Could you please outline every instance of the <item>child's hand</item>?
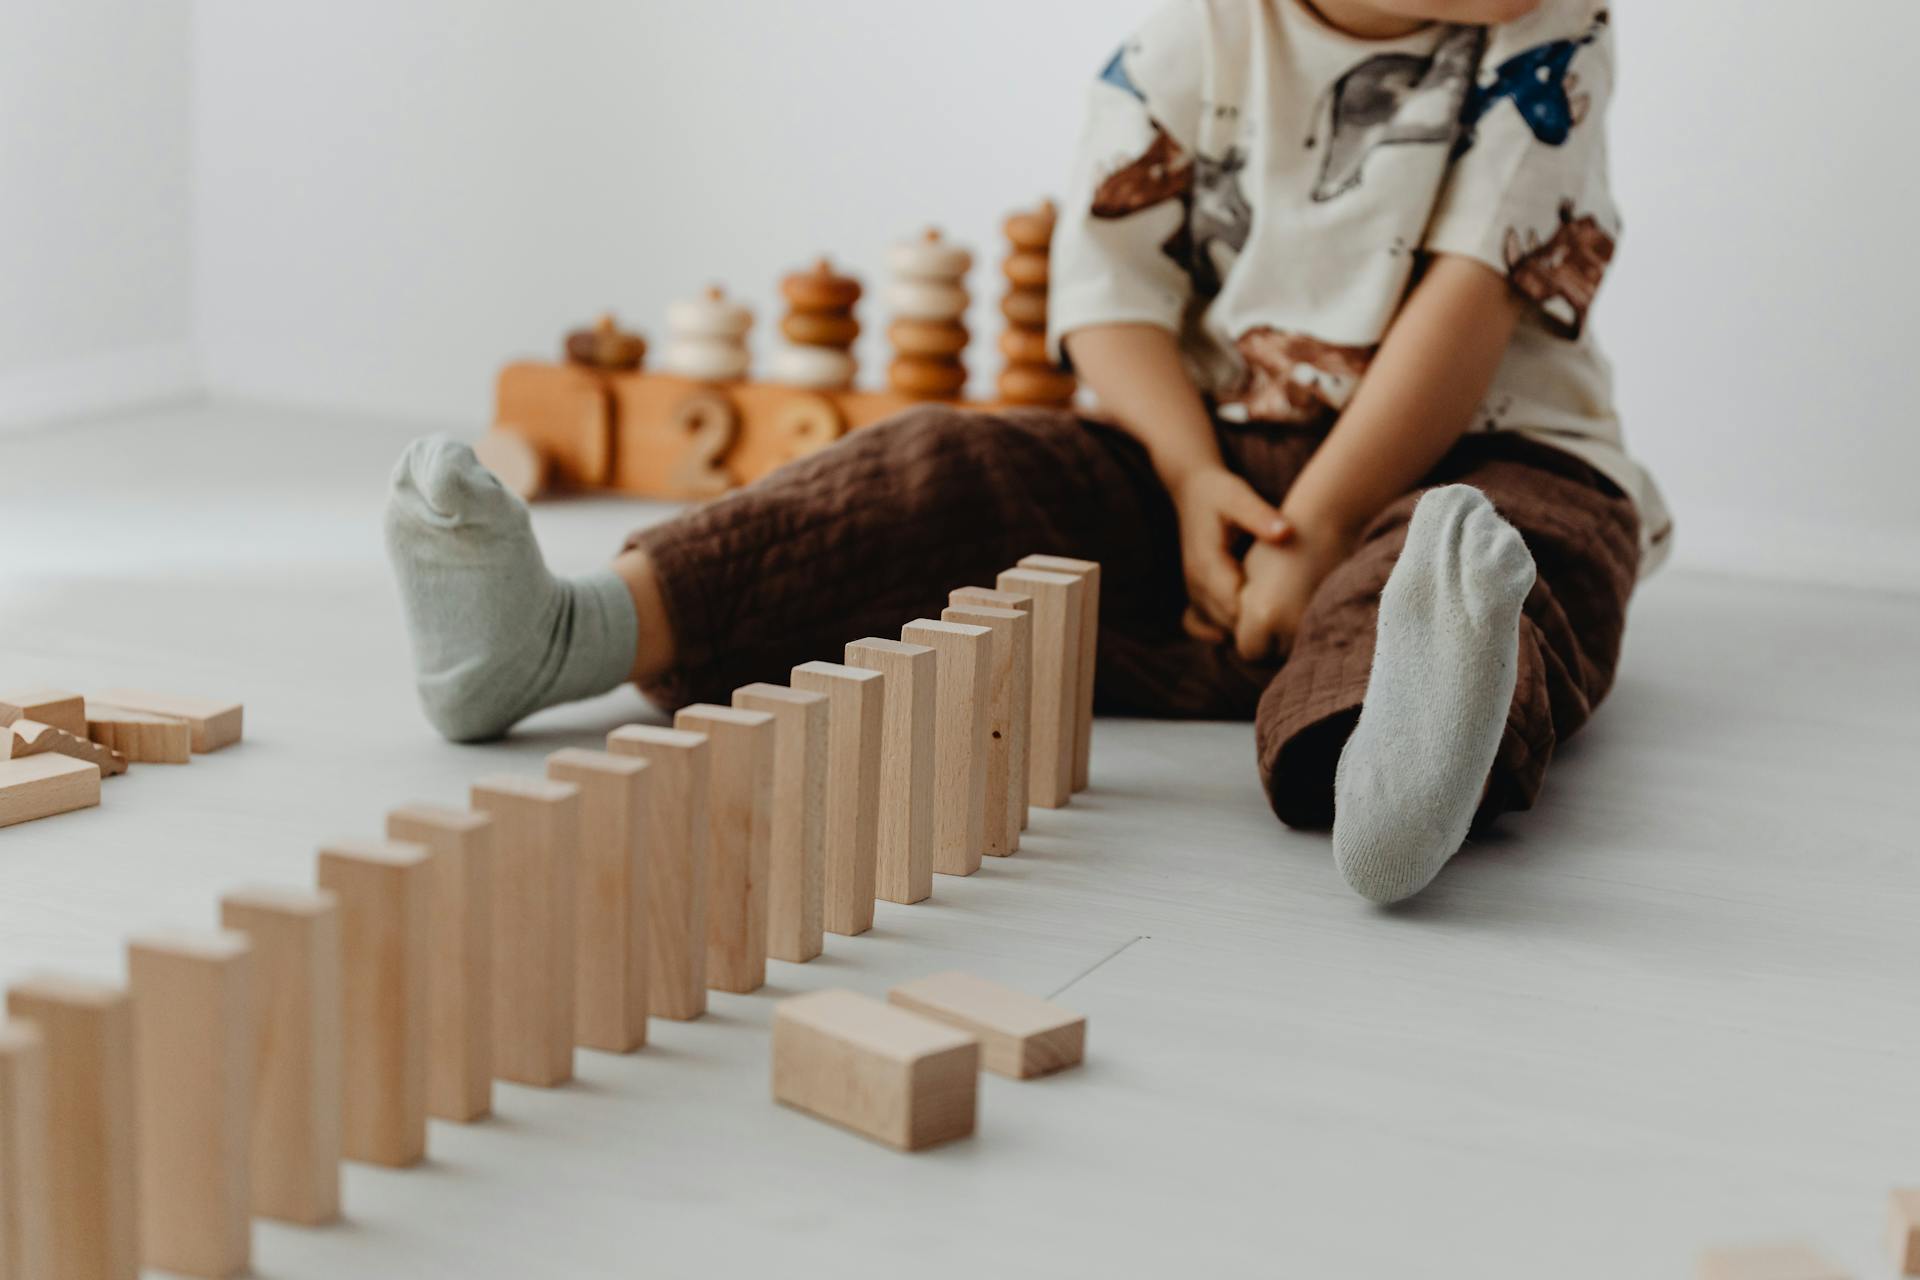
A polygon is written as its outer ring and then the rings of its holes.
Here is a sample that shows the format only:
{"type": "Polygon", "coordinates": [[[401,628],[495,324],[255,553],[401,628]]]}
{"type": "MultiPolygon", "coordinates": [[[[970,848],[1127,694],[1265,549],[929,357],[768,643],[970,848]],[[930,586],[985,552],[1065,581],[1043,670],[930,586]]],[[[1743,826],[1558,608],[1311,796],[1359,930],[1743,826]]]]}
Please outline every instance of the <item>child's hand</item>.
{"type": "Polygon", "coordinates": [[[1195,468],[1170,488],[1178,514],[1184,575],[1192,609],[1202,622],[1228,632],[1234,627],[1242,596],[1243,573],[1232,547],[1237,530],[1254,537],[1255,545],[1284,543],[1292,535],[1289,523],[1244,480],[1222,466],[1195,468]]]}
{"type": "Polygon", "coordinates": [[[1305,608],[1320,583],[1354,549],[1350,539],[1331,532],[1291,526],[1294,536],[1284,545],[1257,542],[1248,552],[1244,563],[1245,583],[1240,594],[1233,637],[1239,657],[1255,663],[1274,662],[1288,655],[1305,608]]]}

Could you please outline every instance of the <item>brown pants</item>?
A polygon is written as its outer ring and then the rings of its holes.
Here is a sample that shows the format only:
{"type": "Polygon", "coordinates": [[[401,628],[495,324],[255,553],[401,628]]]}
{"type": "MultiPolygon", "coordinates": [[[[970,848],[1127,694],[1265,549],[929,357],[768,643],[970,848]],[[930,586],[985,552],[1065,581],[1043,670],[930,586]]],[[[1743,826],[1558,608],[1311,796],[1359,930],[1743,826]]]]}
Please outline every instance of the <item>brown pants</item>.
{"type": "MultiPolygon", "coordinates": [[[[1291,826],[1323,826],[1331,822],[1334,765],[1357,716],[1369,676],[1380,592],[1402,547],[1417,491],[1393,503],[1370,522],[1358,551],[1323,582],[1304,613],[1289,659],[1278,668],[1245,664],[1231,650],[1187,637],[1179,622],[1187,605],[1174,510],[1142,447],[1114,429],[1048,409],[981,414],[930,406],[864,430],[743,490],[628,539],[648,552],[658,571],[677,648],[676,667],[645,691],[666,706],[729,699],[732,689],[755,680],[785,681],[792,666],[813,659],[838,660],[848,640],[892,634],[915,616],[937,617],[953,587],[987,584],[1024,554],[1046,552],[1098,560],[1103,567],[1096,698],[1102,712],[1166,717],[1255,718],[1259,770],[1275,812],[1291,826]]],[[[1580,728],[1611,685],[1638,561],[1637,514],[1620,490],[1574,457],[1507,433],[1464,437],[1424,481],[1427,486],[1459,482],[1478,487],[1523,535],[1539,572],[1522,614],[1516,691],[1482,817],[1532,805],[1556,742],[1580,728]]],[[[1227,463],[1272,502],[1281,500],[1325,431],[1264,424],[1216,428],[1227,463]]]]}

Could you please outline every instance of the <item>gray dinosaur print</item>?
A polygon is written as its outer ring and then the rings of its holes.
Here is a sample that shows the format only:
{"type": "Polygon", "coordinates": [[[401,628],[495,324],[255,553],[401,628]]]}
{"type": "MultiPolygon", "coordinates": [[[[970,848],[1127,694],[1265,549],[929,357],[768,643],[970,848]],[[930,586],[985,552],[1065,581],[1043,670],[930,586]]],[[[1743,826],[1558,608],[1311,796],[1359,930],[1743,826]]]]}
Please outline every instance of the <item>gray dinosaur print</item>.
{"type": "Polygon", "coordinates": [[[1316,202],[1325,202],[1361,184],[1366,159],[1380,146],[1415,144],[1451,144],[1459,128],[1460,105],[1470,85],[1485,45],[1485,28],[1460,25],[1445,35],[1431,57],[1400,53],[1377,54],[1342,75],[1330,89],[1331,105],[1325,113],[1324,142],[1319,128],[1309,145],[1323,146],[1322,172],[1312,194],[1316,202]]]}

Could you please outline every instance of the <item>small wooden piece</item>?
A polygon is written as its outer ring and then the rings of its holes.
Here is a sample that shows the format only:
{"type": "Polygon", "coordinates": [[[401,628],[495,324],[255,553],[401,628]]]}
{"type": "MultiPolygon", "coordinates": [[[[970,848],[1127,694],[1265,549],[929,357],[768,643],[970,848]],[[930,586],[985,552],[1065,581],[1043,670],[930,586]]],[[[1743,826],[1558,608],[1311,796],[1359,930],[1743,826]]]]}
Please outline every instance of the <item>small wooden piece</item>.
{"type": "Polygon", "coordinates": [[[963,319],[970,299],[961,283],[972,262],[969,251],[942,239],[938,229],[928,229],[922,238],[899,243],[888,249],[888,267],[895,278],[885,293],[896,320],[889,332],[895,344],[895,356],[887,372],[891,389],[917,399],[951,399],[960,393],[968,376],[959,356],[967,340],[963,319]]]}
{"type": "Polygon", "coordinates": [[[1920,1276],[1920,1188],[1897,1189],[1892,1193],[1890,1208],[1889,1239],[1890,1253],[1900,1276],[1920,1276]]]}
{"type": "Polygon", "coordinates": [[[772,806],[766,897],[768,956],[802,964],[820,955],[823,944],[824,875],[828,773],[829,698],[825,694],[757,682],[733,691],[733,705],[773,715],[775,724],[772,806]]]}
{"type": "Polygon", "coordinates": [[[428,923],[430,853],[422,846],[396,842],[344,841],[321,848],[318,859],[318,885],[337,897],[340,912],[342,1099],[342,1154],[348,1159],[396,1168],[417,1164],[426,1154],[428,923]]]}
{"type": "Polygon", "coordinates": [[[744,338],[752,323],[751,310],[728,299],[721,287],[715,284],[697,296],[670,303],[667,314],[669,341],[661,354],[661,365],[667,371],[702,381],[722,382],[744,377],[751,363],[744,338]]]}
{"type": "Polygon", "coordinates": [[[580,793],[580,827],[575,872],[575,1044],[608,1052],[629,1053],[646,1045],[649,998],[649,962],[647,928],[647,835],[651,802],[652,766],[644,759],[570,747],[547,756],[547,778],[576,786],[580,793]]]}
{"type": "Polygon", "coordinates": [[[47,1087],[47,1143],[41,1158],[51,1209],[48,1222],[49,1280],[134,1280],[139,1270],[139,1213],[134,1101],[134,1038],[132,1001],[123,989],[98,982],[44,975],[15,983],[7,993],[7,1016],[34,1023],[44,1044],[47,1087]]]}
{"type": "Polygon", "coordinates": [[[491,816],[494,822],[493,953],[493,1070],[496,1078],[549,1088],[572,1080],[574,1064],[576,942],[574,920],[581,803],[579,787],[538,777],[495,776],[478,781],[470,788],[470,806],[491,816]]]}
{"type": "Polygon", "coordinates": [[[1018,850],[1021,825],[1015,810],[1020,791],[1014,780],[1026,766],[1025,753],[1019,749],[1027,734],[1026,709],[1030,699],[1031,661],[1031,618],[1025,611],[960,604],[943,609],[941,620],[986,627],[992,632],[991,668],[987,709],[985,821],[983,831],[983,852],[991,856],[1008,856],[1018,850]]]}
{"type": "Polygon", "coordinates": [[[850,386],[857,367],[850,351],[860,329],[851,312],[862,291],[857,279],[836,274],[827,258],[822,257],[811,271],[792,273],[782,281],[782,293],[791,309],[781,324],[782,333],[795,345],[776,353],[771,373],[774,380],[802,387],[837,389],[850,386]]]}
{"type": "Polygon", "coordinates": [[[569,362],[583,367],[608,371],[632,371],[641,367],[648,346],[640,334],[622,330],[611,312],[599,316],[593,326],[568,333],[564,342],[564,355],[569,362]]]}
{"type": "Polygon", "coordinates": [[[934,871],[951,875],[970,875],[979,869],[984,845],[987,766],[987,740],[992,661],[991,630],[978,626],[920,618],[902,629],[902,640],[934,647],[938,653],[934,785],[934,871]]]}
{"type": "Polygon", "coordinates": [[[999,590],[1016,592],[1033,597],[1033,652],[1029,771],[1029,801],[1046,808],[1060,808],[1071,798],[1077,733],[1080,643],[1078,633],[1083,610],[1084,582],[1076,576],[1031,569],[1012,569],[997,576],[999,590]]]}
{"type": "Polygon", "coordinates": [[[675,728],[707,735],[710,744],[708,909],[706,934],[708,987],[717,990],[746,994],[764,985],[766,953],[766,881],[769,868],[775,728],[773,717],[767,713],[698,702],[680,709],[675,716],[675,728]]]}
{"type": "Polygon", "coordinates": [[[82,736],[77,736],[57,727],[25,719],[18,719],[10,726],[0,728],[0,759],[19,759],[37,755],[56,754],[90,763],[98,767],[103,777],[116,776],[127,771],[128,763],[123,755],[82,736]]]}
{"type": "Polygon", "coordinates": [[[386,823],[387,839],[420,845],[431,852],[428,936],[428,1053],[427,1110],[431,1117],[468,1123],[490,1114],[492,1097],[493,901],[495,878],[493,821],[485,814],[418,803],[388,812],[386,823]]]}
{"type": "Polygon", "coordinates": [[[605,372],[570,364],[556,365],[522,361],[505,366],[497,379],[494,424],[513,427],[546,459],[550,480],[560,487],[587,488],[607,483],[612,467],[612,416],[605,372]]]}
{"type": "Polygon", "coordinates": [[[1003,261],[1003,273],[1010,286],[1001,307],[1010,324],[999,346],[1008,359],[995,384],[1002,400],[1015,404],[1059,406],[1071,403],[1076,387],[1075,378],[1056,368],[1047,350],[1046,337],[1050,272],[1049,247],[1057,210],[1050,199],[1033,210],[1013,213],[1002,226],[1011,250],[1003,261]]]}
{"type": "Polygon", "coordinates": [[[938,656],[931,646],[869,637],[846,645],[846,665],[881,672],[885,679],[876,864],[876,897],[888,901],[913,904],[931,896],[934,864],[934,808],[938,656]]]}
{"type": "Polygon", "coordinates": [[[94,764],[56,753],[0,761],[0,827],[98,805],[100,798],[101,772],[94,764]]]}
{"type": "Polygon", "coordinates": [[[1027,555],[1019,563],[1020,568],[1075,575],[1082,579],[1081,612],[1078,630],[1079,653],[1076,671],[1078,681],[1077,694],[1073,788],[1076,792],[1089,786],[1090,751],[1098,642],[1101,575],[1099,563],[1093,561],[1052,555],[1027,555]]]}
{"type": "Polygon", "coordinates": [[[255,1013],[251,1071],[250,1160],[251,1203],[254,1214],[312,1227],[339,1217],[343,1087],[340,914],[337,899],[330,892],[252,887],[228,893],[220,900],[221,927],[246,934],[252,947],[255,1013]]]}
{"type": "Polygon", "coordinates": [[[476,458],[510,492],[531,503],[545,492],[548,484],[548,461],[519,429],[509,424],[498,424],[488,430],[474,446],[476,458]]]}
{"type": "Polygon", "coordinates": [[[614,729],[606,739],[610,753],[646,759],[653,770],[648,830],[647,929],[649,956],[649,1006],[651,1015],[676,1020],[699,1018],[706,1010],[706,941],[708,857],[710,841],[706,798],[709,794],[710,750],[707,735],[639,724],[614,729]]]}
{"type": "Polygon", "coordinates": [[[784,1000],[776,1007],[772,1039],[772,1091],[775,1099],[901,1150],[916,1150],[972,1133],[975,1126],[979,1045],[972,1035],[848,990],[830,989],[784,1000]]]}
{"type": "Polygon", "coordinates": [[[192,727],[185,721],[177,718],[150,714],[90,701],[86,705],[86,731],[89,738],[135,763],[187,764],[191,759],[192,727]]]}
{"type": "Polygon", "coordinates": [[[792,669],[792,687],[827,694],[830,700],[826,839],[823,920],[825,930],[850,937],[867,931],[872,925],[875,893],[881,751],[886,680],[880,673],[829,662],[808,662],[792,669]]]}
{"type": "Polygon", "coordinates": [[[0,726],[10,725],[20,719],[51,725],[82,738],[87,736],[84,700],[81,695],[65,691],[44,689],[30,689],[0,693],[0,726]]]}
{"type": "Polygon", "coordinates": [[[191,748],[194,753],[205,753],[217,750],[242,740],[243,704],[202,697],[115,689],[102,692],[101,702],[136,712],[188,721],[192,732],[191,748]]]}
{"type": "Polygon", "coordinates": [[[143,935],[128,942],[128,967],[136,1043],[135,1095],[142,1259],[146,1265],[190,1276],[225,1277],[247,1274],[252,1257],[249,1174],[251,1081],[254,1046],[251,948],[243,933],[143,935]]]}
{"type": "Polygon", "coordinates": [[[982,1068],[1013,1078],[1032,1078],[1080,1063],[1083,1058],[1086,1018],[1050,1002],[963,972],[948,971],[896,986],[888,993],[890,1002],[956,1027],[980,1038],[982,1068]]]}
{"type": "Polygon", "coordinates": [[[45,1040],[33,1024],[23,1021],[0,1024],[0,1280],[37,1280],[50,1274],[49,1236],[51,1208],[48,1177],[49,1103],[45,1040]]]}
{"type": "Polygon", "coordinates": [[[1011,780],[1010,810],[1016,830],[1025,830],[1029,823],[1030,761],[1032,740],[1033,656],[1033,598],[1026,594],[979,587],[962,587],[949,592],[950,605],[957,607],[981,606],[992,609],[1017,610],[1030,616],[1024,640],[1016,646],[1016,663],[1025,665],[1015,673],[1012,715],[1015,728],[1011,780]]]}
{"type": "Polygon", "coordinates": [[[1851,1280],[1845,1270],[1823,1258],[1806,1245],[1789,1243],[1774,1245],[1737,1247],[1714,1249],[1701,1256],[1697,1273],[1698,1280],[1851,1280]]]}

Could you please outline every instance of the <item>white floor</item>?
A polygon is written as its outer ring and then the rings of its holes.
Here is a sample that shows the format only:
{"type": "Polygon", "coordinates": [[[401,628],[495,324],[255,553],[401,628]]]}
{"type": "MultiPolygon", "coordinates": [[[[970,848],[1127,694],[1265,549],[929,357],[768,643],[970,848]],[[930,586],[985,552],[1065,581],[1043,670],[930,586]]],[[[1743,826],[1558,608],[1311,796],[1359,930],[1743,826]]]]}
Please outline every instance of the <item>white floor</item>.
{"type": "MultiPolygon", "coordinates": [[[[435,1124],[430,1164],[410,1172],[348,1168],[349,1222],[323,1232],[260,1225],[256,1268],[262,1277],[725,1276],[762,1266],[786,1275],[1190,1275],[1597,1280],[1684,1277],[1704,1244],[1805,1236],[1866,1277],[1892,1275],[1881,1249],[1887,1189],[1920,1182],[1919,600],[1672,573],[1655,580],[1637,602],[1624,671],[1608,709],[1558,760],[1543,805],[1460,859],[1412,909],[1382,914],[1343,892],[1322,838],[1277,827],[1254,782],[1248,726],[1101,722],[1091,790],[1064,812],[1036,811],[1025,851],[910,908],[880,903],[876,928],[805,967],[775,963],[763,993],[719,997],[699,1024],[653,1023],[654,1045],[630,1058],[581,1052],[578,1084],[551,1092],[500,1085],[495,1120],[467,1128],[435,1124]],[[957,965],[1062,999],[1091,1017],[1085,1068],[1032,1084],[986,1077],[975,1138],[911,1158],[879,1148],[768,1101],[766,1025],[780,995],[831,984],[881,993],[892,981],[957,965]]],[[[148,765],[108,784],[101,809],[0,831],[0,981],[43,966],[116,976],[130,930],[211,922],[216,895],[241,881],[309,882],[315,844],[332,834],[374,834],[386,808],[414,798],[461,801],[465,782],[653,714],[631,690],[538,718],[505,745],[460,749],[432,737],[413,706],[399,617],[379,549],[378,508],[403,427],[224,406],[0,438],[0,684],[145,685],[244,698],[248,742],[183,769],[148,765]]],[[[541,506],[537,519],[557,567],[596,565],[652,507],[581,500],[541,506]]]]}

